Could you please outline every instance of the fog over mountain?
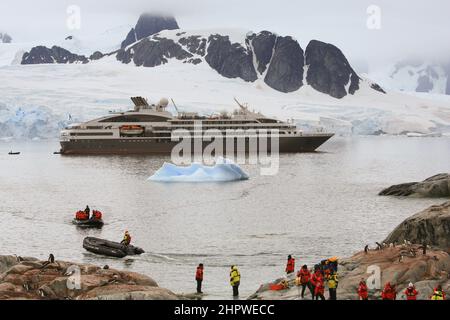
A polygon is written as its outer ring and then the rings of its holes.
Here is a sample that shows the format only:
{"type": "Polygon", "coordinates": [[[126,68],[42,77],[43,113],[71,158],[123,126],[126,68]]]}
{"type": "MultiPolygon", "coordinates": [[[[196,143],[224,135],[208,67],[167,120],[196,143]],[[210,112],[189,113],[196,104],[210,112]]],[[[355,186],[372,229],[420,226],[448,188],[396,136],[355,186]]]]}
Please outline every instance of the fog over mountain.
{"type": "Polygon", "coordinates": [[[42,41],[56,38],[60,39],[68,35],[84,36],[123,25],[134,25],[138,15],[145,11],[175,14],[179,23],[187,29],[222,28],[237,27],[255,31],[262,30],[271,30],[280,34],[289,34],[294,36],[304,48],[312,38],[335,44],[345,52],[351,60],[359,61],[362,73],[367,63],[374,67],[387,61],[393,62],[407,58],[437,59],[444,60],[449,56],[450,48],[450,21],[447,16],[450,11],[450,2],[445,0],[435,0],[431,2],[399,0],[395,1],[381,0],[375,2],[371,0],[348,0],[344,3],[331,0],[306,1],[272,0],[227,1],[207,0],[178,1],[174,0],[130,0],[125,2],[118,0],[100,0],[95,2],[86,0],[71,1],[65,0],[41,0],[37,9],[32,0],[1,0],[0,5],[0,30],[8,30],[16,42],[27,41],[42,41]],[[81,10],[81,30],[69,30],[66,24],[68,15],[67,8],[75,3],[81,10]],[[379,21],[381,29],[368,29],[367,20],[379,21]],[[377,4],[380,11],[373,11],[372,4],[377,4]]]}

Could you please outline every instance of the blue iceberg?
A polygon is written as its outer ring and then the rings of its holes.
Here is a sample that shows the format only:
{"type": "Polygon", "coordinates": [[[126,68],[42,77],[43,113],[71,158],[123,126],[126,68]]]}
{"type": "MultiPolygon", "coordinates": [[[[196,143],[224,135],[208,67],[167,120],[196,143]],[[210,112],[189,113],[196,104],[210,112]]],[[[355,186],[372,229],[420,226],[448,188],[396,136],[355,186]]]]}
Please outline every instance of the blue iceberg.
{"type": "Polygon", "coordinates": [[[189,166],[178,166],[170,163],[166,163],[149,178],[151,181],[166,182],[221,182],[245,180],[249,179],[249,177],[239,166],[229,159],[221,158],[217,158],[215,166],[207,166],[199,163],[195,163],[189,166]]]}

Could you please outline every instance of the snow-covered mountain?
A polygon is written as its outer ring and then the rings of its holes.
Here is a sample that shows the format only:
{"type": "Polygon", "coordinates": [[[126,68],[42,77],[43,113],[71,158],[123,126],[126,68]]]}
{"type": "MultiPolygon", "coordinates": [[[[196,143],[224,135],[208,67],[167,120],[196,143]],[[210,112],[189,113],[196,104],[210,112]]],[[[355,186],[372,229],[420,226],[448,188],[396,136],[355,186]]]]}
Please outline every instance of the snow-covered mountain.
{"type": "Polygon", "coordinates": [[[450,63],[431,62],[422,60],[416,61],[403,61],[369,73],[370,77],[385,87],[394,90],[398,90],[408,92],[420,92],[436,94],[445,94],[450,95],[450,63]]]}
{"type": "Polygon", "coordinates": [[[127,108],[130,96],[142,95],[155,102],[162,97],[174,98],[179,109],[209,114],[224,110],[231,111],[235,108],[233,96],[246,103],[252,108],[283,120],[293,119],[298,125],[307,130],[321,128],[341,134],[400,134],[408,132],[450,132],[450,100],[436,100],[427,95],[419,97],[393,91],[383,92],[382,88],[363,75],[357,75],[341,51],[333,45],[311,40],[304,51],[294,38],[275,34],[267,31],[257,33],[240,30],[165,30],[145,37],[121,49],[121,44],[129,33],[129,26],[96,41],[70,38],[64,41],[76,44],[67,51],[62,43],[44,44],[48,47],[36,49],[40,44],[0,44],[0,72],[4,81],[0,81],[0,124],[9,124],[0,131],[0,137],[30,138],[39,137],[57,137],[59,129],[70,119],[80,121],[103,115],[109,111],[127,108]],[[90,53],[106,48],[109,42],[112,51],[107,55],[97,53],[94,58],[90,53]],[[29,59],[29,65],[19,64],[25,60],[29,59]]]}
{"type": "Polygon", "coordinates": [[[4,33],[0,32],[0,43],[11,43],[12,41],[12,37],[6,33],[4,33]]]}

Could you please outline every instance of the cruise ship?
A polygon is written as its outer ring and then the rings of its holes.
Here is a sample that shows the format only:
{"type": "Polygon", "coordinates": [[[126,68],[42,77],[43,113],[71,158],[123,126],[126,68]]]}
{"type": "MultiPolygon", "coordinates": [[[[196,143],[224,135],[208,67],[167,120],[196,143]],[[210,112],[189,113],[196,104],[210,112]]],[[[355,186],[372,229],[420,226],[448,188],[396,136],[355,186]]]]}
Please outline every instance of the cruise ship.
{"type": "MultiPolygon", "coordinates": [[[[224,154],[243,150],[247,153],[252,148],[251,139],[261,139],[257,133],[263,132],[267,143],[265,151],[270,152],[273,147],[271,140],[276,135],[278,152],[285,153],[312,152],[332,137],[333,133],[304,133],[296,128],[294,124],[267,117],[258,112],[250,111],[248,107],[238,102],[239,108],[231,114],[223,112],[217,115],[201,116],[197,113],[177,112],[176,117],[166,110],[169,103],[168,99],[163,98],[157,104],[149,104],[147,100],[141,97],[132,97],[134,109],[123,112],[111,112],[106,116],[79,124],[73,124],[61,131],[60,140],[61,148],[60,152],[65,155],[86,154],[169,154],[186,135],[192,134],[192,152],[205,149],[217,136],[222,136],[224,154]],[[199,131],[204,138],[210,131],[217,133],[207,139],[201,139],[200,148],[195,148],[194,142],[199,135],[199,131]]],[[[263,144],[256,144],[258,149],[263,144]]]]}

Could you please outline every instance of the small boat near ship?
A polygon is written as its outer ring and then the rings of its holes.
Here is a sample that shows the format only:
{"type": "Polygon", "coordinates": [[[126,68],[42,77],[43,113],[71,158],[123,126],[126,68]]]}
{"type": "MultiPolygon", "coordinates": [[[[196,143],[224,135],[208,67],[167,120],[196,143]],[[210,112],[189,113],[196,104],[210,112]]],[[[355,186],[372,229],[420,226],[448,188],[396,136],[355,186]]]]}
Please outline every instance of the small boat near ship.
{"type": "Polygon", "coordinates": [[[10,155],[19,155],[22,153],[20,152],[15,152],[11,151],[7,154],[10,155]]]}
{"type": "Polygon", "coordinates": [[[92,237],[86,237],[83,241],[83,248],[90,252],[101,255],[113,257],[122,258],[129,255],[139,255],[145,252],[142,248],[137,247],[130,245],[125,245],[120,243],[98,238],[92,237]]]}

